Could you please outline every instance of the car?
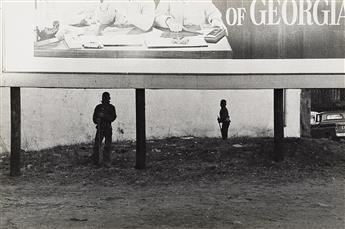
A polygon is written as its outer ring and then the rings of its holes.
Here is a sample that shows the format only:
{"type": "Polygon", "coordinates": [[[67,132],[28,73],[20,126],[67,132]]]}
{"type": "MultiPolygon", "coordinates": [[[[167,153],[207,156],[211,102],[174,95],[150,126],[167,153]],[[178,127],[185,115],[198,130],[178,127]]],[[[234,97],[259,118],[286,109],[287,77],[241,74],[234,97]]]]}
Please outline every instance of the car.
{"type": "Polygon", "coordinates": [[[336,139],[345,138],[345,111],[324,111],[322,112],[312,112],[311,119],[311,136],[314,138],[321,138],[336,139]],[[313,113],[315,116],[315,123],[312,117],[313,113]]]}

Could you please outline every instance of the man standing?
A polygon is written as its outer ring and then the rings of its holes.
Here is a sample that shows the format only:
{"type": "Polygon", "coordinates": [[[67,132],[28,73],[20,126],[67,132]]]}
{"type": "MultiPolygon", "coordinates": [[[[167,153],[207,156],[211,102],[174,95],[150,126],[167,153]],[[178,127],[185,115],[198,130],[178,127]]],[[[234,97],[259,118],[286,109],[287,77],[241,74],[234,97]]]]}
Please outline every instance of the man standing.
{"type": "Polygon", "coordinates": [[[103,162],[105,166],[110,166],[110,155],[112,139],[112,128],[111,124],[116,118],[116,111],[114,106],[110,102],[110,95],[107,91],[102,94],[102,103],[96,106],[93,115],[93,121],[96,125],[97,130],[95,140],[93,151],[91,158],[94,164],[99,164],[99,152],[101,144],[105,137],[105,144],[103,154],[103,162]]]}

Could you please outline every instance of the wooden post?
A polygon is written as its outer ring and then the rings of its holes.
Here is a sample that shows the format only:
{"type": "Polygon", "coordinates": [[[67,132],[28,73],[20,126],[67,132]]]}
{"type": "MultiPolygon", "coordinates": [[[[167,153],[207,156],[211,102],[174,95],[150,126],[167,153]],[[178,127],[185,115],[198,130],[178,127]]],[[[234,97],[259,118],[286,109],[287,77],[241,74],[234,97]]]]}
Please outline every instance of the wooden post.
{"type": "Polygon", "coordinates": [[[311,137],[311,123],[310,125],[311,117],[311,90],[309,89],[303,89],[301,90],[300,103],[300,127],[301,137],[311,137]]]}
{"type": "Polygon", "coordinates": [[[136,163],[135,168],[138,169],[145,169],[146,165],[146,140],[145,119],[145,89],[136,89],[136,163]]]}
{"type": "Polygon", "coordinates": [[[11,108],[11,145],[10,166],[10,176],[19,176],[20,174],[21,160],[20,161],[21,141],[21,107],[20,88],[18,87],[11,87],[10,90],[10,96],[11,102],[10,100],[11,108]]]}
{"type": "Polygon", "coordinates": [[[277,161],[283,160],[284,155],[283,153],[283,149],[284,129],[284,114],[283,109],[284,111],[283,94],[284,89],[274,89],[274,153],[273,158],[276,162],[277,161]]]}

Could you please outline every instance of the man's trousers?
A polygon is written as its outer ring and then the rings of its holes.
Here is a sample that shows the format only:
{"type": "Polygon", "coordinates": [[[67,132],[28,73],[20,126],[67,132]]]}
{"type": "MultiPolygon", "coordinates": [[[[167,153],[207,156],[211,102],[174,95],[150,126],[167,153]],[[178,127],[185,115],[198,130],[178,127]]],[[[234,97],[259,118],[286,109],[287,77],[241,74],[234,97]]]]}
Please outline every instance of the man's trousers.
{"type": "Polygon", "coordinates": [[[112,129],[102,130],[97,129],[96,135],[95,138],[93,150],[92,159],[95,164],[98,164],[99,162],[99,153],[103,139],[105,138],[105,143],[103,153],[103,162],[110,162],[110,155],[112,140],[112,129]]]}

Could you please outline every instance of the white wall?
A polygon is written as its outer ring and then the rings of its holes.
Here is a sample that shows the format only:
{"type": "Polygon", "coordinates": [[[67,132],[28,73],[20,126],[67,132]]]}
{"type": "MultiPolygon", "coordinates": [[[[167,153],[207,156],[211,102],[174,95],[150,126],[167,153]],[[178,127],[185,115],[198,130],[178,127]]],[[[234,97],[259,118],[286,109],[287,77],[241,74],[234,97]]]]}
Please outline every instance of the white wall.
{"type": "MultiPolygon", "coordinates": [[[[146,90],[146,104],[147,138],[159,138],[173,136],[184,136],[189,135],[205,137],[220,137],[219,125],[216,120],[219,110],[219,101],[224,98],[228,101],[228,107],[232,121],[229,132],[230,136],[273,136],[273,90],[268,90],[146,90]]],[[[27,150],[35,150],[60,145],[92,141],[95,133],[95,127],[91,120],[94,107],[99,103],[101,95],[104,90],[64,89],[21,89],[22,109],[22,149],[27,150]]],[[[114,132],[113,140],[135,140],[135,90],[108,90],[111,94],[112,102],[117,108],[118,118],[113,125],[114,132]]],[[[0,130],[0,152],[9,151],[10,147],[10,119],[9,88],[0,88],[1,102],[0,107],[1,111],[0,130]]],[[[299,126],[300,90],[287,90],[287,126],[285,130],[286,136],[299,136],[299,126]]]]}

